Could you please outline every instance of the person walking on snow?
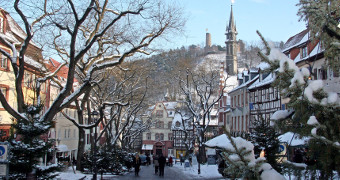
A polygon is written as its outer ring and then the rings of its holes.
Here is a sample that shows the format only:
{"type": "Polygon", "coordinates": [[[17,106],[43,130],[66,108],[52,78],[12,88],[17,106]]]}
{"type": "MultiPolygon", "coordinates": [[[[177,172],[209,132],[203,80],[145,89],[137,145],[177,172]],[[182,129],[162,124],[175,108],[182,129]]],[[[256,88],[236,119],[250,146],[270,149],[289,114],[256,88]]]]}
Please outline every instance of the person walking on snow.
{"type": "Polygon", "coordinates": [[[172,167],[173,163],[172,165],[173,161],[172,156],[170,156],[169,159],[169,166],[172,167]]]}
{"type": "Polygon", "coordinates": [[[159,159],[159,167],[160,171],[159,176],[164,176],[164,169],[166,162],[166,158],[161,154],[160,158],[159,159]]]}
{"type": "Polygon", "coordinates": [[[138,154],[136,154],[136,156],[134,158],[133,165],[134,163],[135,172],[135,176],[138,176],[139,174],[141,162],[141,160],[138,154]]]}
{"type": "Polygon", "coordinates": [[[158,174],[158,170],[159,166],[158,156],[156,154],[153,159],[153,161],[155,169],[155,174],[158,174]]]}

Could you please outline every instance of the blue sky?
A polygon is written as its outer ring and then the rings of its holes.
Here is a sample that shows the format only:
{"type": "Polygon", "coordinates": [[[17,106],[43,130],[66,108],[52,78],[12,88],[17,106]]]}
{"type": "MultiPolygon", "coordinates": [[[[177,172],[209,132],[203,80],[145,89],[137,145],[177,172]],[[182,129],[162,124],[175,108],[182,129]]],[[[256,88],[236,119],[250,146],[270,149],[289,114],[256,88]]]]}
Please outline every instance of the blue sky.
{"type": "MultiPolygon", "coordinates": [[[[296,0],[235,0],[233,7],[234,16],[236,23],[238,34],[237,38],[244,40],[250,43],[256,41],[260,41],[259,36],[255,33],[258,29],[267,40],[280,41],[284,42],[290,37],[305,29],[305,22],[299,20],[300,17],[297,14],[299,8],[295,5],[300,1],[296,0]]],[[[224,46],[225,38],[225,32],[226,26],[229,20],[230,14],[231,0],[183,0],[179,2],[183,6],[188,18],[187,25],[185,29],[185,37],[177,40],[174,46],[187,46],[192,44],[201,45],[205,43],[205,38],[206,28],[210,34],[211,32],[212,40],[212,44],[220,45],[224,46]]]]}

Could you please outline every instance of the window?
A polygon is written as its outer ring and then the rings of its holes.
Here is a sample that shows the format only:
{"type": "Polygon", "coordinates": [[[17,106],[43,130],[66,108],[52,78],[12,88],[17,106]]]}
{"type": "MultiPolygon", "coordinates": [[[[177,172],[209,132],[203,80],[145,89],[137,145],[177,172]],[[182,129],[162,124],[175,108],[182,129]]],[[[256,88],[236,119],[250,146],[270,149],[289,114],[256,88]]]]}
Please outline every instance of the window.
{"type": "Polygon", "coordinates": [[[231,106],[233,106],[233,97],[231,97],[231,106]]]}
{"type": "Polygon", "coordinates": [[[172,133],[169,133],[168,136],[168,140],[173,140],[173,138],[172,133]]]}
{"type": "Polygon", "coordinates": [[[327,70],[323,68],[322,68],[318,70],[318,74],[319,78],[318,79],[326,80],[327,78],[327,70]]]}
{"type": "Polygon", "coordinates": [[[88,138],[86,138],[87,140],[87,144],[90,144],[90,135],[88,133],[86,137],[88,138]]]}
{"type": "Polygon", "coordinates": [[[244,96],[245,95],[241,94],[241,107],[243,107],[244,97],[244,96]]]}
{"type": "Polygon", "coordinates": [[[73,134],[74,136],[72,137],[76,138],[76,129],[73,130],[73,134]]]}
{"type": "Polygon", "coordinates": [[[160,126],[158,127],[163,129],[164,127],[164,122],[162,121],[160,121],[159,125],[160,126]]]}
{"type": "Polygon", "coordinates": [[[238,95],[237,104],[239,107],[240,105],[240,95],[238,95]]]}
{"type": "Polygon", "coordinates": [[[72,129],[68,129],[68,138],[70,138],[71,130],[72,129]]]}
{"type": "Polygon", "coordinates": [[[0,32],[3,33],[4,33],[4,18],[0,16],[0,32]]]}
{"type": "Polygon", "coordinates": [[[177,121],[176,123],[176,127],[180,127],[181,123],[177,121]]]}
{"type": "MultiPolygon", "coordinates": [[[[4,85],[0,85],[0,90],[7,100],[8,100],[8,86],[4,85]]],[[[0,104],[0,109],[3,110],[3,107],[1,103],[0,104]]]]}
{"type": "Polygon", "coordinates": [[[151,133],[147,133],[146,136],[147,136],[147,140],[151,140],[151,133]]]}
{"type": "Polygon", "coordinates": [[[0,53],[0,68],[3,69],[8,69],[8,61],[7,57],[0,53]]]}
{"type": "Polygon", "coordinates": [[[67,136],[67,130],[65,128],[64,133],[64,137],[66,140],[67,136]]]}
{"type": "Polygon", "coordinates": [[[158,141],[159,141],[159,134],[157,132],[155,135],[155,140],[158,141]]]}
{"type": "Polygon", "coordinates": [[[301,58],[303,58],[307,56],[307,46],[305,46],[301,48],[301,58]]]}
{"type": "Polygon", "coordinates": [[[162,132],[160,135],[160,140],[164,140],[164,134],[162,132]]]}
{"type": "Polygon", "coordinates": [[[163,110],[157,110],[156,113],[156,117],[158,117],[162,118],[163,116],[163,110]]]}
{"type": "Polygon", "coordinates": [[[171,129],[172,123],[172,121],[168,122],[168,129],[171,129]]]}

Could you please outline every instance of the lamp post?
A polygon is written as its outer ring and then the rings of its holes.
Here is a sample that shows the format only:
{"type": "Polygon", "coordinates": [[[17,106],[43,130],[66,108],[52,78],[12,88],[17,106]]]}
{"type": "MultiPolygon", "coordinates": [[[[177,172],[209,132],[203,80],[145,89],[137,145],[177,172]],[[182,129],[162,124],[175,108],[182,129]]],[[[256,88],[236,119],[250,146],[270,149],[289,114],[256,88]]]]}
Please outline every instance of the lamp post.
{"type": "MultiPolygon", "coordinates": [[[[93,154],[93,161],[94,169],[93,180],[97,180],[97,167],[96,163],[97,157],[96,159],[97,152],[96,148],[97,138],[97,126],[95,126],[95,130],[94,139],[93,152],[92,156],[93,154]]],[[[98,112],[94,110],[91,114],[92,121],[95,123],[97,121],[99,113],[98,112]]]]}

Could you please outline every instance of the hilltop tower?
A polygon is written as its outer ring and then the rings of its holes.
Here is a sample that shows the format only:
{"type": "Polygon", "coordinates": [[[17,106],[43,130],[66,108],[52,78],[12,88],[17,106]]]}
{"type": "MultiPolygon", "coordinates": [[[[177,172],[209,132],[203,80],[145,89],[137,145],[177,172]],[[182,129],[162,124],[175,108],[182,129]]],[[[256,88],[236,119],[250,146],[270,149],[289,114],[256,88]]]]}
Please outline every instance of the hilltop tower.
{"type": "Polygon", "coordinates": [[[236,28],[236,24],[234,20],[232,5],[231,6],[231,10],[230,15],[229,24],[226,28],[226,34],[225,32],[226,38],[226,70],[229,75],[236,75],[237,73],[237,52],[238,46],[236,38],[237,34],[238,34],[236,28]]]}

